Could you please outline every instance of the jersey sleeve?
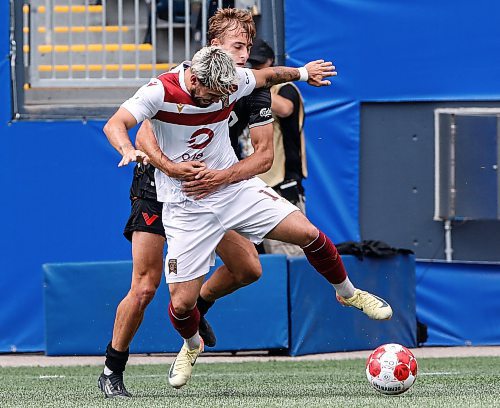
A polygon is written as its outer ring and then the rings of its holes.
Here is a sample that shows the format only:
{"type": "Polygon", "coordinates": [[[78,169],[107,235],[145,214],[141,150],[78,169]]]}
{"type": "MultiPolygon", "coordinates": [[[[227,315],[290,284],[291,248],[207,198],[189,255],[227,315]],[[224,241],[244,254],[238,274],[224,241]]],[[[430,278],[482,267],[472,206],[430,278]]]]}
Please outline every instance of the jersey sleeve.
{"type": "Polygon", "coordinates": [[[250,69],[242,68],[237,67],[237,71],[239,76],[238,90],[237,88],[236,94],[237,100],[245,96],[250,95],[255,88],[256,84],[255,77],[253,73],[250,69]]]}
{"type": "Polygon", "coordinates": [[[163,103],[165,91],[162,82],[156,78],[152,78],[149,83],[143,86],[137,91],[133,97],[124,102],[121,106],[131,113],[139,123],[146,119],[152,118],[160,109],[163,103]]]}
{"type": "Polygon", "coordinates": [[[257,126],[261,126],[267,124],[272,123],[274,120],[272,116],[271,105],[271,94],[269,88],[256,88],[248,97],[249,116],[249,120],[248,124],[249,128],[257,126]]]}

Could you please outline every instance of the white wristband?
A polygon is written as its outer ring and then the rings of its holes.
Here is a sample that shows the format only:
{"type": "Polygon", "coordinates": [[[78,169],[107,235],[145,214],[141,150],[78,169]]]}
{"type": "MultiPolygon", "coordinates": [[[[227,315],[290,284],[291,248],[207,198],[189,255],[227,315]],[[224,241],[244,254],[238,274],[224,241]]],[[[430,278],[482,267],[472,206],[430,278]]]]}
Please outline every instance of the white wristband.
{"type": "Polygon", "coordinates": [[[299,68],[298,69],[300,74],[299,81],[304,81],[304,82],[308,80],[309,78],[308,72],[306,68],[304,66],[299,68]]]}

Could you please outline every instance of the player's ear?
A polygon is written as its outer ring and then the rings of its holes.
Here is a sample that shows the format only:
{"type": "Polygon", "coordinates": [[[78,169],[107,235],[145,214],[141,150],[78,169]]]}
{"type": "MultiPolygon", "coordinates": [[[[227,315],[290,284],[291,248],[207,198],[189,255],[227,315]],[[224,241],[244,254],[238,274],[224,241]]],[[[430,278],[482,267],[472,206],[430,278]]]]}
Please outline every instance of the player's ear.
{"type": "Polygon", "coordinates": [[[210,45],[213,46],[220,46],[221,44],[220,40],[217,38],[215,38],[211,40],[210,45]]]}
{"type": "Polygon", "coordinates": [[[199,82],[198,81],[197,77],[193,74],[191,74],[190,78],[190,82],[192,86],[197,86],[195,85],[199,82]]]}

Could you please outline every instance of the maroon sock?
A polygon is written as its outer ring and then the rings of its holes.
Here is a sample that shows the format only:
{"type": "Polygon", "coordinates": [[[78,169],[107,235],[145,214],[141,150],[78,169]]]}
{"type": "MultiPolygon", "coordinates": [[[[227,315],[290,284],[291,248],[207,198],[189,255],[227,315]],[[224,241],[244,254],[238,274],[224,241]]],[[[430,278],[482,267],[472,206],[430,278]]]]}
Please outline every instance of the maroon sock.
{"type": "Polygon", "coordinates": [[[193,310],[181,315],[176,313],[173,309],[171,301],[168,306],[168,313],[173,326],[179,333],[184,339],[188,339],[195,335],[199,328],[200,314],[196,306],[193,310]]]}
{"type": "Polygon", "coordinates": [[[319,235],[317,239],[305,247],[303,249],[306,256],[310,264],[332,284],[338,284],[346,280],[347,274],[341,258],[334,244],[323,232],[319,231],[319,235]]]}

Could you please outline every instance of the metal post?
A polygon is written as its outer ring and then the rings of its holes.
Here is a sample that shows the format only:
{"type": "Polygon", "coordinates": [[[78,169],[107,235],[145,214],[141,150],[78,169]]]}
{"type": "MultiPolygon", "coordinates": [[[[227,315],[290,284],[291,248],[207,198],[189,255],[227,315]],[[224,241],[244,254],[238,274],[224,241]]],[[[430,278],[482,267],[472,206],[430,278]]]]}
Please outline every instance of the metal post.
{"type": "Polygon", "coordinates": [[[185,60],[189,60],[191,56],[190,47],[191,43],[190,34],[190,2],[189,0],[185,0],[185,37],[185,60]]]}
{"type": "Polygon", "coordinates": [[[173,0],[168,0],[168,63],[171,64],[173,63],[173,0]]]}
{"type": "Polygon", "coordinates": [[[450,218],[453,219],[456,214],[456,179],[455,175],[456,169],[456,134],[457,130],[456,125],[456,119],[455,115],[451,115],[450,131],[449,152],[450,163],[449,180],[449,209],[448,213],[450,218]]]}
{"type": "Polygon", "coordinates": [[[445,256],[447,262],[451,262],[453,250],[451,236],[452,227],[451,220],[456,216],[456,142],[457,132],[456,117],[453,113],[450,117],[450,129],[449,152],[449,186],[448,215],[449,219],[445,220],[444,224],[445,234],[445,256]]]}
{"type": "MultiPolygon", "coordinates": [[[[52,79],[55,79],[56,74],[55,65],[55,50],[53,46],[54,45],[52,39],[54,31],[54,26],[53,17],[54,11],[53,4],[52,0],[45,0],[45,28],[46,26],[45,43],[52,45],[51,52],[51,63],[52,67],[51,74],[52,79]]],[[[34,51],[37,52],[37,50],[34,51]]]]}
{"type": "Polygon", "coordinates": [[[123,40],[123,32],[122,34],[123,26],[123,0],[118,0],[118,31],[119,29],[118,38],[118,49],[119,63],[118,61],[119,67],[119,79],[123,79],[123,46],[122,48],[123,40]]]}
{"type": "Polygon", "coordinates": [[[156,1],[152,0],[151,3],[151,24],[152,58],[152,69],[153,77],[157,77],[156,61],[157,63],[157,46],[156,23],[156,1]]]}
{"type": "MultiPolygon", "coordinates": [[[[15,37],[15,5],[12,0],[10,2],[10,62],[12,82],[12,95],[13,99],[12,104],[13,114],[17,116],[19,112],[17,75],[16,74],[17,43],[15,37]]],[[[24,21],[25,16],[23,12],[23,31],[25,26],[24,21]]]]}
{"type": "Polygon", "coordinates": [[[271,0],[272,16],[272,20],[273,40],[273,49],[275,52],[276,57],[279,53],[278,42],[278,36],[277,27],[278,25],[276,13],[276,5],[275,0],[271,0]]]}
{"type": "Polygon", "coordinates": [[[134,35],[135,57],[135,78],[139,78],[139,0],[134,0],[134,35]]]}
{"type": "Polygon", "coordinates": [[[202,38],[202,46],[205,46],[207,42],[207,2],[206,0],[202,0],[202,34],[201,32],[202,38]]]}
{"type": "MultiPolygon", "coordinates": [[[[89,80],[90,78],[90,68],[89,47],[90,40],[89,33],[89,1],[85,0],[85,55],[85,80],[89,80]]],[[[70,27],[71,31],[72,27],[70,27]]]]}
{"type": "MultiPolygon", "coordinates": [[[[106,43],[107,43],[106,21],[107,16],[106,13],[106,0],[102,0],[102,18],[101,22],[102,32],[102,45],[104,49],[106,43]]],[[[104,80],[106,77],[106,72],[105,68],[106,64],[106,54],[105,49],[102,53],[102,59],[101,76],[104,80]]]]}
{"type": "Polygon", "coordinates": [[[453,251],[452,244],[452,224],[451,220],[446,220],[444,221],[445,241],[445,258],[447,262],[452,262],[452,255],[453,251]]]}
{"type": "MultiPolygon", "coordinates": [[[[68,22],[68,42],[67,46],[68,50],[68,67],[69,65],[68,74],[68,79],[73,79],[73,70],[72,72],[73,60],[72,50],[73,42],[73,35],[72,31],[73,23],[73,1],[69,0],[68,5],[69,3],[68,22]]],[[[53,48],[57,47],[56,41],[54,41],[53,48]]],[[[88,8],[87,7],[85,13],[87,17],[88,12],[88,8]]],[[[55,31],[54,32],[54,38],[56,38],[55,31]]],[[[88,0],[84,1],[87,5],[88,0]]],[[[85,52],[88,53],[88,51],[85,52]]]]}

